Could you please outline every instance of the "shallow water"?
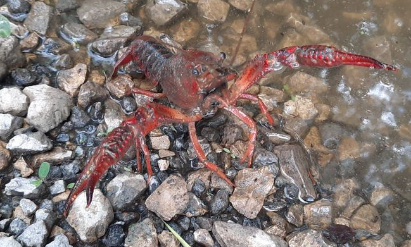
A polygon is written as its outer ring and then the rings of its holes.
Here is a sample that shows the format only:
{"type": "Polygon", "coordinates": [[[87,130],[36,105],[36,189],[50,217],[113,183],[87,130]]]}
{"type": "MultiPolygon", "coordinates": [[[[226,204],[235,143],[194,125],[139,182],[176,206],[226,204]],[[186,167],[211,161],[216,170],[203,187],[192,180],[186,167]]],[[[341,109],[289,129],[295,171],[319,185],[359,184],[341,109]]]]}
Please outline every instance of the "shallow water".
{"type": "MultiPolygon", "coordinates": [[[[314,76],[324,78],[330,88],[327,93],[320,96],[319,100],[331,107],[332,117],[326,121],[340,123],[358,143],[366,144],[372,148],[362,148],[358,158],[343,161],[333,160],[325,168],[321,168],[322,183],[331,187],[342,178],[355,178],[360,181],[364,192],[369,197],[376,186],[382,186],[393,190],[394,199],[387,209],[379,209],[383,222],[383,232],[391,232],[398,243],[407,238],[404,225],[411,221],[411,77],[411,26],[409,0],[351,0],[341,1],[337,0],[299,1],[295,0],[290,2],[281,14],[267,10],[267,6],[278,1],[258,1],[253,12],[243,41],[246,45],[242,46],[236,62],[239,71],[243,62],[252,58],[256,52],[267,52],[287,46],[318,43],[331,44],[347,51],[374,57],[381,61],[398,65],[401,70],[397,73],[349,67],[345,68],[329,69],[302,68],[301,70],[314,76]],[[321,32],[311,38],[310,33],[296,34],[292,25],[286,19],[290,14],[289,9],[297,15],[304,16],[302,26],[307,25],[314,27],[321,32]]],[[[220,25],[208,25],[197,16],[195,4],[189,3],[190,11],[181,19],[191,20],[200,24],[200,31],[196,38],[183,42],[184,46],[217,51],[225,51],[231,59],[246,13],[231,7],[227,20],[220,25]]],[[[146,29],[153,29],[173,35],[174,24],[163,28],[152,27],[142,11],[138,8],[134,13],[143,19],[146,29]]],[[[271,86],[282,89],[281,79],[294,71],[288,71],[272,80],[271,86]]],[[[176,26],[182,20],[176,20],[176,26]]]]}

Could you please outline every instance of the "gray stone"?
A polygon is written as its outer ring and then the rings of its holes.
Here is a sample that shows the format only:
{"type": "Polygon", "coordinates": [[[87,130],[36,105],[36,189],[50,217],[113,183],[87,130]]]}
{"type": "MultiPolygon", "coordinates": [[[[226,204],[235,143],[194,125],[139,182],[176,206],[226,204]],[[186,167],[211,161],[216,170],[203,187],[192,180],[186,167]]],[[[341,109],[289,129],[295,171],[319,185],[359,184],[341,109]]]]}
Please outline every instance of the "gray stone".
{"type": "Polygon", "coordinates": [[[139,197],[143,194],[147,187],[146,181],[145,181],[143,176],[139,174],[126,173],[120,174],[116,176],[113,180],[111,180],[107,186],[107,195],[112,205],[115,210],[120,210],[132,204],[139,197]]]}
{"type": "Polygon", "coordinates": [[[146,5],[145,8],[147,15],[156,25],[161,26],[166,24],[177,17],[178,16],[183,13],[187,6],[186,4],[178,0],[168,0],[160,1],[148,0],[146,5]]]}
{"type": "Polygon", "coordinates": [[[289,247],[303,247],[301,246],[308,247],[337,247],[337,244],[333,243],[328,243],[324,238],[321,232],[310,229],[300,232],[298,232],[292,235],[288,241],[289,247]]]}
{"type": "Polygon", "coordinates": [[[89,0],[83,2],[80,8],[77,9],[77,13],[81,22],[87,27],[91,29],[96,28],[105,28],[109,24],[123,12],[126,12],[126,6],[122,3],[110,0],[89,0]]]}
{"type": "Polygon", "coordinates": [[[100,37],[98,40],[94,41],[91,45],[92,50],[98,54],[103,57],[109,57],[114,55],[120,48],[124,47],[130,35],[136,32],[137,27],[132,27],[120,25],[121,26],[116,26],[109,29],[106,29],[104,33],[100,37]]]}
{"type": "Polygon", "coordinates": [[[67,218],[67,222],[74,228],[82,241],[87,242],[93,242],[104,235],[110,223],[113,219],[114,215],[112,207],[109,201],[102,193],[99,189],[94,189],[93,199],[89,207],[86,208],[87,203],[86,196],[85,192],[80,193],[74,202],[67,218]]]}
{"type": "Polygon", "coordinates": [[[108,94],[107,90],[103,87],[97,84],[90,81],[85,82],[80,88],[78,96],[78,105],[84,109],[91,104],[97,101],[101,101],[101,100],[105,99],[108,94]]]}
{"type": "Polygon", "coordinates": [[[86,79],[87,69],[87,65],[85,64],[80,63],[71,69],[66,70],[62,70],[57,73],[56,80],[59,87],[61,89],[73,97],[77,95],[78,93],[78,88],[84,83],[86,79]]]}
{"type": "Polygon", "coordinates": [[[27,28],[29,30],[33,32],[36,32],[42,35],[45,35],[47,31],[52,13],[52,7],[51,7],[47,5],[43,2],[34,2],[28,15],[24,22],[24,24],[27,28]]]}
{"type": "Polygon", "coordinates": [[[132,247],[136,246],[143,247],[158,247],[158,240],[156,230],[152,221],[150,218],[147,218],[142,221],[138,223],[130,225],[128,230],[128,234],[125,240],[125,247],[132,247]]]}
{"type": "Polygon", "coordinates": [[[214,195],[209,203],[210,212],[215,215],[218,214],[220,214],[226,210],[229,205],[229,196],[230,192],[224,189],[219,189],[215,195],[214,195]]]}
{"type": "Polygon", "coordinates": [[[27,112],[27,110],[29,106],[29,98],[24,94],[22,92],[19,88],[13,87],[9,88],[4,88],[0,90],[0,112],[3,113],[8,113],[15,116],[24,116],[27,112]]]}
{"type": "Polygon", "coordinates": [[[17,135],[12,138],[7,145],[6,148],[13,152],[34,153],[47,151],[52,149],[53,146],[51,140],[43,133],[39,131],[40,132],[30,132],[22,134],[17,135]]]}
{"type": "Polygon", "coordinates": [[[28,111],[27,118],[26,118],[28,122],[39,130],[45,133],[52,129],[56,127],[62,122],[67,119],[70,114],[70,110],[73,105],[72,101],[69,95],[58,89],[45,85],[37,85],[33,86],[27,87],[22,91],[30,98],[31,102],[28,111]]]}
{"type": "Polygon", "coordinates": [[[105,102],[104,121],[105,122],[107,126],[107,130],[112,130],[117,127],[123,122],[124,116],[121,106],[111,99],[107,99],[105,102]]]}
{"type": "Polygon", "coordinates": [[[239,171],[235,179],[236,186],[232,195],[230,198],[230,201],[235,209],[242,214],[248,218],[252,219],[256,218],[263,205],[266,196],[273,186],[274,184],[274,174],[270,170],[268,166],[256,169],[248,168],[239,171]]]}
{"type": "Polygon", "coordinates": [[[45,246],[46,247],[71,247],[73,246],[69,244],[69,241],[67,237],[63,234],[58,234],[60,235],[55,236],[54,240],[45,246]]]}
{"type": "Polygon", "coordinates": [[[43,193],[45,188],[44,184],[39,185],[38,187],[32,183],[38,179],[34,178],[24,178],[19,177],[12,179],[10,182],[5,185],[5,193],[8,195],[13,195],[22,196],[26,198],[34,199],[39,198],[42,193],[43,193]]]}
{"type": "Polygon", "coordinates": [[[372,192],[370,200],[371,204],[375,206],[379,206],[386,207],[394,198],[394,194],[392,190],[386,187],[381,183],[376,183],[372,192]]]}
{"type": "Polygon", "coordinates": [[[239,225],[239,224],[216,221],[213,226],[213,230],[212,231],[218,242],[222,247],[282,247],[286,247],[287,243],[279,237],[272,236],[257,228],[239,225]]]}
{"type": "Polygon", "coordinates": [[[20,46],[18,42],[18,39],[13,35],[10,36],[6,38],[0,38],[0,62],[2,62],[1,70],[6,71],[7,73],[7,68],[9,69],[13,69],[18,67],[22,67],[25,63],[26,62],[25,57],[20,50],[20,46]]]}
{"type": "Polygon", "coordinates": [[[55,3],[56,9],[60,11],[61,12],[63,12],[75,9],[79,7],[80,6],[78,0],[55,0],[55,3]]]}
{"type": "Polygon", "coordinates": [[[289,207],[288,211],[285,216],[288,222],[298,227],[300,227],[303,225],[304,215],[304,209],[302,205],[300,204],[295,204],[290,207],[289,207]]]}
{"type": "Polygon", "coordinates": [[[229,4],[223,1],[219,0],[199,0],[197,6],[198,12],[201,17],[210,22],[215,23],[221,23],[225,21],[229,10],[230,6],[229,4]]]}
{"type": "Polygon", "coordinates": [[[30,9],[30,4],[25,0],[8,0],[7,2],[7,6],[10,12],[13,13],[28,13],[30,9]]]}
{"type": "Polygon", "coordinates": [[[54,182],[54,183],[50,188],[50,194],[52,195],[56,195],[61,193],[65,191],[66,187],[64,180],[58,180],[54,182]]]}
{"type": "Polygon", "coordinates": [[[194,231],[194,241],[206,247],[210,247],[214,246],[214,241],[209,232],[210,231],[208,231],[204,229],[196,229],[198,230],[194,231]]]}
{"type": "Polygon", "coordinates": [[[17,239],[21,242],[26,246],[31,247],[43,247],[49,234],[46,225],[43,221],[39,221],[27,227],[24,231],[17,239]]]}
{"type": "Polygon", "coordinates": [[[21,127],[22,127],[23,121],[23,119],[22,118],[13,116],[9,114],[0,114],[0,140],[4,141],[8,141],[9,138],[13,132],[15,130],[21,127]]]}
{"type": "Polygon", "coordinates": [[[8,227],[11,221],[11,219],[9,218],[4,219],[0,220],[0,232],[4,232],[8,227]]]}
{"type": "Polygon", "coordinates": [[[190,192],[188,192],[189,197],[189,201],[185,214],[188,217],[194,217],[203,215],[207,213],[208,212],[207,207],[196,195],[190,192]]]}
{"type": "Polygon", "coordinates": [[[20,201],[20,204],[19,204],[22,210],[24,215],[27,216],[31,216],[37,209],[38,208],[36,204],[32,201],[28,199],[24,198],[23,197],[20,201]]]}
{"type": "Polygon", "coordinates": [[[0,237],[0,246],[15,247],[21,247],[23,246],[12,237],[0,237]]]}
{"type": "Polygon", "coordinates": [[[265,232],[272,235],[277,236],[284,239],[286,237],[287,233],[287,228],[288,226],[286,221],[283,217],[278,214],[274,212],[267,212],[267,215],[270,219],[270,221],[272,225],[264,229],[265,232]]]}
{"type": "Polygon", "coordinates": [[[327,84],[324,79],[315,77],[306,73],[298,71],[298,72],[284,78],[284,84],[288,85],[289,87],[289,92],[293,94],[309,93],[318,94],[324,93],[328,91],[329,86],[327,84]]]}
{"type": "Polygon", "coordinates": [[[19,235],[28,227],[28,224],[21,219],[20,218],[17,218],[13,219],[9,226],[9,230],[8,231],[14,235],[18,236],[19,235]]]}
{"type": "Polygon", "coordinates": [[[43,221],[45,223],[48,230],[51,231],[52,228],[56,220],[56,216],[54,212],[50,210],[45,208],[40,208],[42,209],[37,210],[35,214],[35,222],[43,221]]]}
{"type": "Polygon", "coordinates": [[[188,205],[189,197],[187,189],[187,185],[185,181],[182,177],[175,175],[171,175],[148,197],[145,203],[146,203],[147,209],[157,214],[158,216],[167,221],[171,220],[175,215],[184,213],[188,205]]]}
{"type": "Polygon", "coordinates": [[[296,145],[284,145],[275,147],[274,152],[278,157],[282,175],[288,178],[290,182],[296,185],[299,189],[299,199],[303,201],[303,202],[312,201],[317,197],[317,195],[312,182],[308,175],[309,163],[305,153],[300,146],[296,145]]]}
{"type": "Polygon", "coordinates": [[[253,0],[229,0],[229,3],[234,7],[240,10],[245,11],[249,10],[251,7],[253,0]]]}

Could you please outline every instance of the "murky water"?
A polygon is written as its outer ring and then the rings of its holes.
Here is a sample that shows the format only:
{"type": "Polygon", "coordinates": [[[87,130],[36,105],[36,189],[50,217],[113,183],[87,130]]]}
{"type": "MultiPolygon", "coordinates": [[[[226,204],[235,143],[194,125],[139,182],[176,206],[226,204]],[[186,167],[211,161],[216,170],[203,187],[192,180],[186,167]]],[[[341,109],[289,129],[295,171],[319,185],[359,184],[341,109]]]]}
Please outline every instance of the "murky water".
{"type": "MultiPolygon", "coordinates": [[[[407,238],[405,224],[411,221],[411,52],[411,21],[409,17],[411,13],[408,0],[338,0],[298,1],[286,1],[283,7],[273,6],[279,1],[258,1],[253,12],[236,61],[237,69],[241,70],[243,64],[258,52],[266,52],[292,45],[315,44],[330,44],[354,53],[368,55],[387,63],[392,63],[400,67],[400,71],[395,73],[350,67],[330,69],[301,68],[306,73],[324,79],[330,87],[327,93],[315,97],[317,101],[330,106],[331,114],[326,122],[338,123],[358,145],[359,152],[351,159],[339,159],[335,156],[326,166],[321,168],[322,184],[331,187],[342,178],[356,178],[361,184],[364,192],[369,199],[378,186],[389,189],[393,195],[393,201],[388,208],[379,208],[383,223],[382,232],[391,232],[398,243],[407,238]]],[[[231,59],[247,13],[231,8],[227,20],[221,24],[208,25],[198,17],[195,4],[189,3],[190,12],[184,16],[185,26],[193,22],[198,24],[198,34],[189,40],[181,39],[182,46],[200,48],[215,51],[225,51],[231,59]]],[[[181,19],[174,24],[165,28],[149,27],[150,23],[142,10],[138,9],[134,13],[144,21],[146,30],[155,30],[167,33],[171,36],[176,35],[181,19]]],[[[281,79],[295,71],[288,71],[270,80],[269,85],[280,89],[284,88],[281,79]]],[[[63,16],[68,20],[75,17],[63,16]]],[[[84,56],[84,50],[79,57],[84,56]]],[[[320,126],[325,123],[316,123],[320,126]]]]}

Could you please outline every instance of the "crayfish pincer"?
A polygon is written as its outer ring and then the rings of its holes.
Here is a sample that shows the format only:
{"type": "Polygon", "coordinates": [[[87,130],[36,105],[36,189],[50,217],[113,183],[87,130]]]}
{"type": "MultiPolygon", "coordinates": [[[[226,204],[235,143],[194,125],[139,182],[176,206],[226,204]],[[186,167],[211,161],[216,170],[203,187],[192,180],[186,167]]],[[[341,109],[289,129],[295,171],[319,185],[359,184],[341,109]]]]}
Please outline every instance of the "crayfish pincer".
{"type": "Polygon", "coordinates": [[[98,147],[80,175],[66,202],[64,214],[66,216],[70,207],[80,192],[86,189],[87,199],[87,206],[91,203],[95,185],[104,172],[121,159],[130,147],[134,145],[137,152],[137,169],[142,172],[142,166],[140,158],[140,150],[144,156],[149,180],[152,175],[149,150],[144,137],[152,130],[161,125],[173,123],[183,123],[188,124],[190,138],[199,159],[204,165],[226,181],[230,185],[235,186],[226,176],[223,170],[213,163],[207,160],[206,156],[199,143],[196,132],[195,123],[216,110],[223,109],[229,112],[242,121],[248,126],[249,130],[247,147],[241,161],[251,165],[257,133],[256,123],[236,106],[236,100],[245,99],[258,103],[260,109],[267,118],[268,122],[273,125],[274,121],[261,99],[254,95],[244,92],[251,86],[256,83],[268,73],[279,69],[284,66],[295,69],[305,65],[319,67],[335,67],[343,65],[350,65],[389,70],[397,70],[394,66],[383,63],[369,57],[343,52],[333,47],[320,45],[296,46],[289,47],[265,54],[258,55],[248,63],[243,71],[238,74],[231,69],[223,66],[224,56],[217,56],[211,53],[197,50],[178,50],[174,52],[165,44],[149,36],[141,36],[133,40],[126,52],[115,65],[112,77],[115,77],[120,66],[133,62],[153,83],[161,87],[163,93],[155,93],[136,88],[132,90],[134,94],[140,94],[149,96],[155,99],[164,98],[176,106],[176,109],[154,102],[138,108],[132,116],[126,119],[105,138],[98,147]],[[236,79],[230,88],[226,82],[236,79]]]}

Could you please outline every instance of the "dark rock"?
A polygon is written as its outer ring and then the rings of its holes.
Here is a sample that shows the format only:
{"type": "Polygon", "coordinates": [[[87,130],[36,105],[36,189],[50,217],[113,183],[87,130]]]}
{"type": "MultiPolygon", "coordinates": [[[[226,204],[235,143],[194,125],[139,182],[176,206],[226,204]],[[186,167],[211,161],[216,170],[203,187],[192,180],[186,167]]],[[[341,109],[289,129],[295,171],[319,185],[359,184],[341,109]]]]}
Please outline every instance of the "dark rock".
{"type": "Polygon", "coordinates": [[[63,178],[65,181],[69,180],[73,180],[77,178],[77,172],[78,174],[81,170],[79,165],[79,161],[74,161],[68,164],[62,165],[61,164],[61,169],[63,174],[63,178]]]}
{"type": "Polygon", "coordinates": [[[209,204],[210,212],[213,214],[219,214],[225,211],[227,208],[229,204],[229,193],[227,190],[221,189],[222,190],[218,190],[216,194],[212,199],[209,204]]]}
{"type": "Polygon", "coordinates": [[[142,30],[143,23],[141,19],[130,14],[126,12],[123,13],[121,13],[119,17],[121,26],[122,25],[133,26],[139,26],[142,30]]]}
{"type": "Polygon", "coordinates": [[[324,231],[323,232],[323,236],[329,240],[335,243],[340,244],[344,244],[354,239],[355,233],[350,227],[344,225],[332,224],[324,231]]]}
{"type": "Polygon", "coordinates": [[[107,188],[107,195],[112,205],[115,210],[121,210],[130,205],[139,197],[143,194],[147,187],[146,181],[145,181],[143,176],[139,174],[126,173],[118,175],[112,180],[108,183],[107,188]]]}
{"type": "Polygon", "coordinates": [[[189,201],[185,214],[187,217],[191,217],[203,215],[207,213],[208,211],[207,206],[197,197],[193,194],[194,193],[189,192],[189,201]]]}
{"type": "Polygon", "coordinates": [[[19,218],[15,218],[10,224],[9,226],[9,230],[8,231],[12,234],[16,236],[20,235],[28,226],[28,224],[24,222],[24,221],[19,218]]]}
{"type": "Polygon", "coordinates": [[[180,236],[191,246],[193,246],[195,244],[194,235],[192,231],[186,231],[180,236]]]}
{"type": "Polygon", "coordinates": [[[0,220],[0,231],[4,232],[9,226],[9,225],[11,221],[11,219],[9,218],[4,219],[0,220]]]}
{"type": "Polygon", "coordinates": [[[0,62],[4,63],[7,66],[2,66],[2,69],[5,69],[7,67],[10,69],[12,69],[24,66],[26,61],[24,56],[20,50],[20,47],[17,38],[12,35],[6,38],[0,38],[0,62]]]}
{"type": "Polygon", "coordinates": [[[102,240],[102,241],[105,246],[112,247],[122,246],[123,243],[125,238],[125,233],[122,224],[118,223],[110,225],[107,231],[102,240]]]}
{"type": "Polygon", "coordinates": [[[32,85],[36,83],[38,79],[36,75],[29,70],[25,68],[17,68],[11,72],[11,76],[15,85],[22,87],[24,87],[32,85]]]}
{"type": "Polygon", "coordinates": [[[70,56],[69,54],[61,54],[52,64],[52,66],[57,70],[64,70],[72,68],[74,65],[73,61],[70,56]]]}
{"type": "Polygon", "coordinates": [[[198,197],[202,197],[200,196],[205,192],[206,188],[206,186],[204,182],[205,181],[201,181],[203,180],[196,178],[198,179],[195,179],[194,183],[193,183],[191,191],[198,197]]]}
{"type": "MultiPolygon", "coordinates": [[[[78,96],[78,105],[84,109],[85,108],[91,104],[97,101],[101,101],[105,99],[108,95],[108,93],[106,89],[99,85],[90,81],[85,82],[80,88],[80,90],[78,96]]],[[[96,114],[89,114],[91,115],[93,120],[96,119],[102,119],[102,115],[101,113],[101,118],[96,116],[96,114]],[[93,117],[93,115],[95,116],[97,117],[93,117]]],[[[101,110],[96,112],[96,113],[102,111],[102,108],[97,108],[101,110]]]]}
{"type": "Polygon", "coordinates": [[[28,13],[29,11],[31,6],[27,1],[23,0],[8,0],[7,3],[8,8],[10,12],[15,13],[28,13]]]}
{"type": "Polygon", "coordinates": [[[149,218],[147,218],[142,221],[138,223],[130,225],[129,227],[127,236],[125,240],[125,246],[137,246],[156,247],[158,246],[158,242],[156,230],[154,226],[153,221],[149,218]]]}
{"type": "Polygon", "coordinates": [[[73,124],[75,128],[81,128],[85,127],[90,120],[90,118],[86,112],[80,108],[76,106],[74,106],[71,113],[70,120],[73,124]]]}
{"type": "Polygon", "coordinates": [[[226,125],[224,128],[223,136],[222,139],[222,143],[226,145],[231,145],[235,143],[235,142],[239,140],[243,140],[244,133],[243,129],[239,126],[235,125],[226,125]]]}
{"type": "Polygon", "coordinates": [[[126,112],[127,113],[132,113],[137,109],[137,105],[134,99],[135,98],[129,97],[124,97],[120,102],[120,103],[122,107],[126,112]]]}
{"type": "Polygon", "coordinates": [[[201,131],[201,136],[207,139],[207,141],[212,142],[219,142],[220,140],[219,130],[218,132],[216,129],[209,127],[204,127],[201,131]]]}

